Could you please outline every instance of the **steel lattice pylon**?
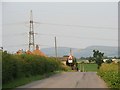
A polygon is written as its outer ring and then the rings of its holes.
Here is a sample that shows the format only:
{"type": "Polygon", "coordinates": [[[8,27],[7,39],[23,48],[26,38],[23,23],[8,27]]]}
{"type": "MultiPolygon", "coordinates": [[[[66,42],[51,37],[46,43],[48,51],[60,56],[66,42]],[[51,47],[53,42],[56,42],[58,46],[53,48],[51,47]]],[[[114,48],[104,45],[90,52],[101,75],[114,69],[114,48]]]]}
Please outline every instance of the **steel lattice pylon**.
{"type": "Polygon", "coordinates": [[[34,37],[34,33],[33,20],[32,9],[30,12],[30,25],[29,38],[29,50],[32,51],[35,49],[34,37]]]}

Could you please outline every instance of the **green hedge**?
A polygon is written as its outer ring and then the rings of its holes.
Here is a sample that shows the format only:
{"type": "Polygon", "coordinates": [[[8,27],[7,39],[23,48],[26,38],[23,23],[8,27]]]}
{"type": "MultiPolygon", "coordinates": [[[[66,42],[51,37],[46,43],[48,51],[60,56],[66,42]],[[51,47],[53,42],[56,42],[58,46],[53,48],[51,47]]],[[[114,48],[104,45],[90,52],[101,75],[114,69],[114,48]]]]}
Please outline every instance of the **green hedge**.
{"type": "Polygon", "coordinates": [[[55,59],[55,58],[42,57],[35,55],[25,55],[27,54],[19,55],[15,55],[9,54],[5,52],[3,52],[2,57],[2,80],[3,84],[7,83],[18,78],[25,77],[27,77],[35,75],[41,75],[47,73],[56,71],[60,70],[64,70],[65,69],[60,61],[55,59]]]}
{"type": "Polygon", "coordinates": [[[114,88],[119,88],[120,82],[119,78],[120,76],[119,77],[118,72],[119,68],[118,70],[118,64],[112,63],[110,64],[102,64],[102,65],[99,70],[98,72],[98,76],[99,74],[106,82],[109,87],[114,88]]]}

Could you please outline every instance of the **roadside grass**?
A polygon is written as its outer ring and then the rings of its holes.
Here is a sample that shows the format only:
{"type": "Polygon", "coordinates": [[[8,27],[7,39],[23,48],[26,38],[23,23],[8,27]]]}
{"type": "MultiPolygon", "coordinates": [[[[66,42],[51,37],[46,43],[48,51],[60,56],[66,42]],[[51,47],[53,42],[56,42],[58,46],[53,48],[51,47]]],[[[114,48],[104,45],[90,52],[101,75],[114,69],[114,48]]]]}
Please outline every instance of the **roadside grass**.
{"type": "Polygon", "coordinates": [[[34,81],[40,80],[46,78],[47,78],[58,73],[61,73],[63,71],[59,71],[57,72],[51,72],[46,74],[33,76],[25,77],[21,77],[23,78],[16,79],[3,85],[2,88],[2,90],[13,89],[20,86],[27,84],[34,81]]]}
{"type": "Polygon", "coordinates": [[[79,70],[87,72],[97,72],[98,68],[97,70],[97,64],[92,64],[94,63],[90,64],[84,64],[86,63],[82,64],[84,63],[78,65],[79,70]]]}

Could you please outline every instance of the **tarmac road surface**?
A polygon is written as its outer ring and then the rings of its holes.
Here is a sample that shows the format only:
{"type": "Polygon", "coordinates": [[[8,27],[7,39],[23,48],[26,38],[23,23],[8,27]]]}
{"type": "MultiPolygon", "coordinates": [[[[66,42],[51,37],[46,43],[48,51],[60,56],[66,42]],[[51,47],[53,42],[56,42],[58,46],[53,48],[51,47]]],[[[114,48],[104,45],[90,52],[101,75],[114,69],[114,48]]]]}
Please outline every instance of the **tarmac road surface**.
{"type": "Polygon", "coordinates": [[[64,73],[57,74],[45,79],[41,80],[35,81],[26,85],[24,85],[17,88],[107,88],[106,84],[105,83],[96,73],[97,72],[62,72],[64,73]]]}

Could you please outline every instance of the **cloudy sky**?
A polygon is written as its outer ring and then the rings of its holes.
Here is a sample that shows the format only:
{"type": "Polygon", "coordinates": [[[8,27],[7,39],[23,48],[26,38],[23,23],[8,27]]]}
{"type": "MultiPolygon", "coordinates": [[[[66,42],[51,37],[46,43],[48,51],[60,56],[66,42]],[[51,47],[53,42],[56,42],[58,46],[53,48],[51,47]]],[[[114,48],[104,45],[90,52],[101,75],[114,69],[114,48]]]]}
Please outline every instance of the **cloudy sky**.
{"type": "Polygon", "coordinates": [[[118,3],[116,2],[48,2],[30,2],[15,2],[4,2],[2,6],[3,24],[3,45],[4,49],[9,51],[12,52],[16,51],[19,49],[28,49],[28,40],[29,24],[30,10],[34,11],[33,12],[33,17],[35,22],[34,26],[34,30],[36,34],[35,37],[35,44],[36,44],[40,45],[40,48],[54,47],[54,38],[56,35],[57,39],[57,45],[60,47],[66,47],[79,48],[79,49],[88,47],[89,46],[97,45],[101,46],[117,46],[118,44],[118,3]]]}

